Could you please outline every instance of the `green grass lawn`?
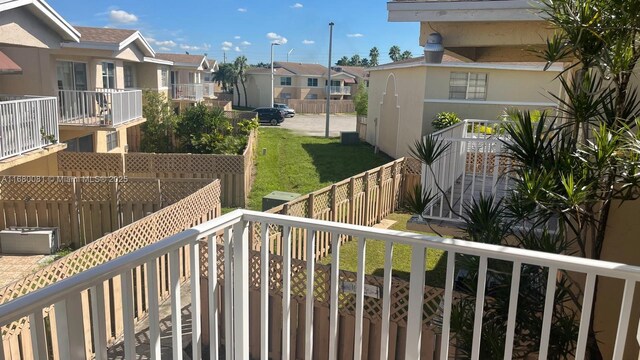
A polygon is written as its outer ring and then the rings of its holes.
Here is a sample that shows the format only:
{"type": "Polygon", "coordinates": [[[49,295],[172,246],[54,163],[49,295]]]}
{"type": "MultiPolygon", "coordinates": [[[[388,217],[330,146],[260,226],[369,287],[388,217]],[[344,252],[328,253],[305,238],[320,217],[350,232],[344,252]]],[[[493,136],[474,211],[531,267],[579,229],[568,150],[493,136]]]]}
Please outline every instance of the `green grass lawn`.
{"type": "MultiPolygon", "coordinates": [[[[428,249],[426,259],[426,284],[433,286],[443,287],[446,274],[446,258],[444,251],[433,249],[428,249]]],[[[385,242],[378,240],[366,240],[366,248],[365,271],[369,275],[384,276],[385,242]]],[[[411,268],[411,247],[408,245],[394,245],[393,252],[393,276],[408,280],[411,268]]],[[[357,241],[352,241],[342,245],[340,253],[340,269],[353,272],[357,272],[357,241]]],[[[412,215],[401,213],[394,213],[386,218],[397,222],[390,229],[392,230],[407,231],[406,224],[412,215]]],[[[320,261],[323,264],[331,264],[330,256],[320,261]]],[[[428,233],[420,233],[422,234],[435,235],[428,233]]]]}
{"type": "Polygon", "coordinates": [[[384,164],[393,160],[384,155],[374,154],[373,147],[367,144],[362,144],[349,146],[341,145],[338,138],[326,138],[298,135],[286,129],[266,127],[259,128],[256,162],[256,175],[252,190],[249,198],[248,209],[261,210],[262,197],[275,190],[304,194],[312,192],[357,174],[384,164]],[[263,148],[267,151],[266,155],[262,155],[263,148]]]}

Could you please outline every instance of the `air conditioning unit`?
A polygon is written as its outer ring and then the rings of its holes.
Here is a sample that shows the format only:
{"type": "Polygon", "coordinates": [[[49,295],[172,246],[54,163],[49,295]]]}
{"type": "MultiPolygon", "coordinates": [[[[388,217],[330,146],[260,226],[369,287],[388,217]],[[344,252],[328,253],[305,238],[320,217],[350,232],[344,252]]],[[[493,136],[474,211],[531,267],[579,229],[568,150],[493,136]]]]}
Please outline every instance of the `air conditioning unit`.
{"type": "Polygon", "coordinates": [[[58,228],[42,227],[11,227],[0,232],[0,252],[4,254],[35,255],[49,255],[55,253],[59,247],[59,232],[58,228]]]}

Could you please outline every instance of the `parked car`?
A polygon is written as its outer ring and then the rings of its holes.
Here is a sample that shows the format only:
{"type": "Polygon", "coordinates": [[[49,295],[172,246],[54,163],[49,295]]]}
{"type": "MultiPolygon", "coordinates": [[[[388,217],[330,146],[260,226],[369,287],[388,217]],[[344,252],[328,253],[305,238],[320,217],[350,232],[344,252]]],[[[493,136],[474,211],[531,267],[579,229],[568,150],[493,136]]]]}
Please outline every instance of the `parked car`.
{"type": "Polygon", "coordinates": [[[282,110],[285,111],[285,117],[294,117],[296,113],[295,114],[295,110],[288,107],[288,105],[279,103],[275,103],[277,104],[274,104],[274,107],[282,110]]]}
{"type": "Polygon", "coordinates": [[[283,110],[276,108],[258,108],[253,111],[258,114],[258,118],[260,123],[267,123],[275,126],[283,122],[285,117],[285,113],[283,110]]]}

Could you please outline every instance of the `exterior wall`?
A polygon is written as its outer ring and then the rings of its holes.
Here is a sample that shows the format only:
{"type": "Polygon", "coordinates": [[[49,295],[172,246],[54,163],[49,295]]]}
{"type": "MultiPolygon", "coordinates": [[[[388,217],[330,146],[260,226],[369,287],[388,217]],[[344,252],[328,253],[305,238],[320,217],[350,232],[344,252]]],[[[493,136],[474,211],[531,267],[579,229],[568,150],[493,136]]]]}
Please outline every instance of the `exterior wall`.
{"type": "Polygon", "coordinates": [[[1,44],[6,44],[42,48],[59,48],[62,38],[57,34],[48,26],[24,8],[18,8],[7,11],[0,12],[0,34],[2,34],[1,44]]]}
{"type": "Polygon", "coordinates": [[[539,71],[487,69],[451,67],[419,67],[428,70],[425,86],[425,100],[424,104],[422,134],[427,134],[433,132],[431,124],[436,114],[443,111],[454,112],[462,119],[484,119],[491,120],[496,119],[502,114],[504,109],[510,107],[532,110],[546,108],[543,103],[551,103],[549,92],[560,93],[560,82],[554,79],[558,73],[550,71],[543,72],[539,71]],[[449,98],[449,85],[451,72],[464,72],[487,73],[487,86],[486,101],[476,100],[471,101],[463,100],[453,102],[449,98]]]}
{"type": "Polygon", "coordinates": [[[7,169],[7,170],[0,172],[0,175],[4,176],[13,175],[42,176],[58,176],[58,172],[57,151],[55,152],[48,152],[46,156],[43,156],[13,167],[7,169]]]}
{"type": "MultiPolygon", "coordinates": [[[[248,75],[245,84],[247,95],[247,106],[256,108],[261,107],[270,106],[270,89],[271,85],[270,76],[268,75],[248,75]]],[[[244,92],[241,85],[240,88],[240,103],[244,105],[244,92]]],[[[233,103],[237,105],[238,97],[238,93],[234,90],[234,99],[233,103]]]]}
{"type": "MultiPolygon", "coordinates": [[[[171,71],[169,66],[147,63],[142,63],[140,64],[136,64],[136,75],[137,87],[144,89],[155,90],[164,93],[167,98],[169,97],[169,86],[162,86],[162,77],[161,73],[163,68],[167,69],[167,71],[171,71]]],[[[170,81],[170,74],[168,74],[167,83],[170,81]]]]}
{"type": "Polygon", "coordinates": [[[408,155],[410,146],[422,135],[422,105],[424,98],[424,86],[427,75],[426,68],[407,68],[399,69],[376,71],[371,72],[369,91],[369,96],[366,139],[370,144],[377,145],[382,149],[386,149],[387,154],[396,158],[408,155]],[[397,127],[397,136],[394,140],[387,134],[382,134],[381,129],[394,128],[381,125],[383,122],[389,122],[397,127]],[[387,100],[384,95],[387,91],[388,82],[395,83],[395,94],[387,94],[387,100]],[[387,118],[383,115],[392,114],[393,109],[388,109],[395,106],[399,107],[397,119],[387,118]],[[395,142],[395,146],[389,146],[385,142],[395,142]],[[390,97],[397,97],[397,105],[390,97]]]}
{"type": "Polygon", "coordinates": [[[144,54],[140,50],[135,43],[131,43],[122,50],[117,54],[115,56],[116,58],[135,62],[142,62],[144,59],[144,54]]]}

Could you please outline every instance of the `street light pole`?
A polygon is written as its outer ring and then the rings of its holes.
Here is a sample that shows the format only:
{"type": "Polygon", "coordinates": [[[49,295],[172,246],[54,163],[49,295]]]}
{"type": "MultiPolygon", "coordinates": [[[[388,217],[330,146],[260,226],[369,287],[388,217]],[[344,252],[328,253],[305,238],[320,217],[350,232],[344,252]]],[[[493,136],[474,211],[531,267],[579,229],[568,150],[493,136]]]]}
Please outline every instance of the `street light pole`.
{"type": "Polygon", "coordinates": [[[325,137],[327,138],[329,137],[330,117],[330,104],[331,84],[332,50],[332,37],[334,22],[329,22],[330,32],[329,47],[328,70],[328,79],[326,89],[326,120],[325,137]]]}
{"type": "Polygon", "coordinates": [[[270,103],[270,107],[273,108],[274,106],[274,59],[273,61],[274,53],[274,46],[277,46],[281,44],[273,41],[271,44],[271,90],[270,103]]]}

